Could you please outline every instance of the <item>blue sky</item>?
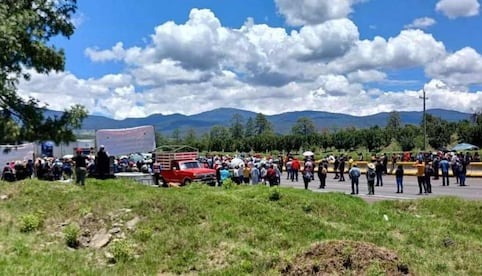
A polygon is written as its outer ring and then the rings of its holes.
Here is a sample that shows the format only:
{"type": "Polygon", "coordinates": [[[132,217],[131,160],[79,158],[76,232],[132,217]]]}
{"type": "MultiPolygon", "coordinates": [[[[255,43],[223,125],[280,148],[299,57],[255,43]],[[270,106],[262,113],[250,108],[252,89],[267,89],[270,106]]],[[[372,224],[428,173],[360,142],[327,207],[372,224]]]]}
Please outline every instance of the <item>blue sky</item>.
{"type": "Polygon", "coordinates": [[[65,72],[40,75],[33,72],[31,82],[23,81],[18,88],[21,95],[35,97],[49,104],[49,108],[61,110],[77,102],[85,105],[90,113],[120,119],[128,117],[143,117],[155,113],[170,114],[174,113],[193,114],[221,107],[231,107],[269,114],[300,110],[314,110],[362,115],[391,111],[421,110],[420,96],[424,88],[429,98],[427,108],[440,108],[471,112],[478,111],[482,103],[482,39],[478,33],[482,24],[479,0],[261,0],[200,1],[108,0],[83,0],[78,3],[78,10],[73,19],[78,29],[70,39],[56,38],[52,42],[66,51],[66,65],[65,72]]]}

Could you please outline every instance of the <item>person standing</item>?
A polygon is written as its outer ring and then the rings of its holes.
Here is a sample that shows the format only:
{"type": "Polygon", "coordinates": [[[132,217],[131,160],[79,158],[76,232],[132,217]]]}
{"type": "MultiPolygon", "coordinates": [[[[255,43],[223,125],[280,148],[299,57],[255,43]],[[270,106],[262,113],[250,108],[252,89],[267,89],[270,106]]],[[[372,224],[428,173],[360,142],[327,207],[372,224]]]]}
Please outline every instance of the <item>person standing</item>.
{"type": "Polygon", "coordinates": [[[380,160],[381,159],[378,159],[375,166],[376,178],[376,186],[383,186],[383,180],[382,176],[384,172],[385,171],[384,166],[380,160]]]}
{"type": "Polygon", "coordinates": [[[273,164],[273,168],[275,172],[275,185],[278,185],[279,186],[281,182],[281,175],[282,173],[280,169],[277,164],[273,164]]]}
{"type": "Polygon", "coordinates": [[[424,176],[425,172],[425,166],[422,160],[418,160],[416,164],[414,166],[416,167],[417,171],[416,173],[418,185],[419,187],[419,195],[423,195],[422,194],[424,191],[427,195],[427,189],[425,185],[425,180],[424,176]]]}
{"type": "Polygon", "coordinates": [[[312,173],[310,169],[305,167],[302,173],[302,177],[304,182],[304,187],[306,191],[308,188],[309,182],[311,181],[312,177],[312,173]]]}
{"type": "Polygon", "coordinates": [[[293,182],[295,179],[297,183],[298,181],[298,175],[300,168],[300,163],[298,159],[296,158],[294,158],[292,162],[291,169],[292,169],[291,176],[291,181],[293,182]]]}
{"type": "Polygon", "coordinates": [[[96,164],[96,168],[97,174],[100,179],[106,179],[108,174],[109,174],[109,157],[105,149],[104,145],[101,145],[98,152],[95,160],[96,164]]]}
{"type": "Polygon", "coordinates": [[[387,170],[388,162],[388,157],[385,152],[384,154],[383,152],[382,160],[383,170],[383,174],[387,175],[388,173],[388,168],[387,170]]]}
{"type": "Polygon", "coordinates": [[[261,163],[260,174],[260,180],[261,184],[266,185],[267,181],[267,170],[266,165],[264,162],[262,165],[261,163]]]}
{"type": "Polygon", "coordinates": [[[267,172],[266,177],[270,187],[276,185],[276,172],[273,164],[270,164],[268,170],[267,168],[267,172]]]}
{"type": "Polygon", "coordinates": [[[404,170],[402,165],[398,165],[398,166],[395,172],[397,188],[397,192],[395,193],[403,193],[403,182],[404,170]]]}
{"type": "Polygon", "coordinates": [[[395,170],[398,157],[397,154],[393,153],[392,152],[391,163],[391,172],[392,174],[395,170]]]}
{"type": "Polygon", "coordinates": [[[456,183],[457,184],[459,183],[458,172],[457,164],[459,160],[458,161],[458,157],[454,152],[451,158],[451,165],[453,176],[455,177],[456,183]]]}
{"type": "Polygon", "coordinates": [[[251,169],[250,173],[251,179],[251,184],[253,185],[257,185],[259,182],[260,172],[257,166],[258,165],[254,165],[251,169]]]}
{"type": "Polygon", "coordinates": [[[425,167],[425,173],[424,177],[425,185],[427,193],[432,193],[431,188],[431,177],[433,174],[432,162],[428,162],[425,167]]]}
{"type": "Polygon", "coordinates": [[[292,158],[290,157],[286,163],[286,166],[287,176],[286,180],[293,179],[291,178],[292,172],[292,158]]]}
{"type": "Polygon", "coordinates": [[[361,172],[356,163],[354,163],[352,167],[349,171],[348,173],[349,177],[351,180],[351,187],[352,191],[351,194],[358,194],[359,192],[359,177],[361,176],[361,172]]]}
{"type": "Polygon", "coordinates": [[[433,160],[432,166],[433,170],[433,180],[438,180],[439,178],[440,159],[439,156],[435,156],[433,160]]]}
{"type": "MultiPolygon", "coordinates": [[[[155,162],[153,164],[152,168],[154,179],[154,184],[158,186],[162,186],[160,185],[161,179],[161,165],[156,159],[155,162]]],[[[163,187],[167,185],[164,184],[164,181],[161,182],[163,182],[162,185],[163,187]]]]}
{"type": "Polygon", "coordinates": [[[220,177],[221,185],[228,179],[229,179],[231,175],[227,165],[223,165],[221,169],[220,170],[220,177]]]}
{"type": "Polygon", "coordinates": [[[239,168],[241,168],[237,165],[236,165],[233,170],[233,174],[232,178],[233,182],[234,182],[239,185],[240,184],[241,184],[240,176],[241,177],[242,177],[242,173],[241,171],[241,176],[239,172],[240,172],[239,168]]]}
{"type": "MultiPolygon", "coordinates": [[[[304,171],[309,170],[312,175],[314,171],[314,165],[311,157],[307,157],[305,162],[304,165],[304,171]]],[[[313,181],[313,178],[312,179],[313,181]]]]}
{"type": "Polygon", "coordinates": [[[322,161],[320,161],[318,165],[318,169],[317,171],[318,177],[320,181],[320,184],[319,189],[324,189],[326,185],[327,171],[327,170],[324,165],[324,162],[322,161]]]}
{"type": "Polygon", "coordinates": [[[340,176],[339,180],[340,182],[344,182],[345,180],[344,174],[346,162],[345,163],[345,158],[342,154],[340,157],[339,165],[338,165],[340,176]]]}
{"type": "Polygon", "coordinates": [[[75,167],[76,180],[76,184],[80,184],[81,186],[85,186],[85,179],[87,170],[87,166],[86,162],[87,156],[83,155],[81,150],[77,148],[76,155],[73,159],[75,167]]]}
{"type": "Polygon", "coordinates": [[[338,161],[340,161],[338,157],[336,155],[334,158],[334,169],[335,175],[333,179],[339,179],[340,177],[338,171],[340,162],[338,161]]]}
{"type": "Polygon", "coordinates": [[[459,178],[460,186],[466,186],[466,182],[465,184],[466,179],[467,167],[468,163],[465,159],[461,158],[460,163],[458,167],[458,174],[459,178]]]}
{"type": "Polygon", "coordinates": [[[450,164],[446,157],[443,157],[440,163],[440,166],[442,174],[442,183],[444,187],[446,185],[449,186],[449,172],[450,164]]]}
{"type": "Polygon", "coordinates": [[[249,184],[250,180],[251,168],[249,165],[245,165],[243,169],[243,183],[245,184],[249,184]]]}
{"type": "Polygon", "coordinates": [[[366,175],[368,187],[368,195],[373,195],[375,194],[374,187],[375,178],[376,178],[375,166],[373,163],[369,163],[368,166],[366,175]]]}

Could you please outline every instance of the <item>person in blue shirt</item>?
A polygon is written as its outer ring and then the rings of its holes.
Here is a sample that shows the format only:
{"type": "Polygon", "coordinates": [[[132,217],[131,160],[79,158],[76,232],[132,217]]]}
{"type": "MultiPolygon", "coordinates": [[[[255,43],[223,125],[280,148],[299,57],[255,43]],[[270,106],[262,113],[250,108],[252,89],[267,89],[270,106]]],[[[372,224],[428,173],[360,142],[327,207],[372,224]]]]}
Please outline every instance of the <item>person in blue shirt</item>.
{"type": "Polygon", "coordinates": [[[219,184],[223,185],[222,184],[225,180],[230,178],[230,172],[227,166],[225,165],[221,168],[220,173],[220,181],[221,183],[219,184]]]}
{"type": "Polygon", "coordinates": [[[397,191],[396,193],[403,193],[403,182],[404,170],[402,165],[398,165],[398,166],[395,172],[396,177],[397,191]]]}
{"type": "Polygon", "coordinates": [[[349,173],[348,173],[351,180],[351,187],[352,191],[351,194],[358,194],[359,192],[359,178],[361,175],[360,169],[358,168],[356,162],[349,171],[349,173]]]}
{"type": "Polygon", "coordinates": [[[441,169],[442,175],[442,181],[444,187],[446,185],[449,186],[449,172],[450,164],[446,157],[443,157],[439,165],[441,169]]]}

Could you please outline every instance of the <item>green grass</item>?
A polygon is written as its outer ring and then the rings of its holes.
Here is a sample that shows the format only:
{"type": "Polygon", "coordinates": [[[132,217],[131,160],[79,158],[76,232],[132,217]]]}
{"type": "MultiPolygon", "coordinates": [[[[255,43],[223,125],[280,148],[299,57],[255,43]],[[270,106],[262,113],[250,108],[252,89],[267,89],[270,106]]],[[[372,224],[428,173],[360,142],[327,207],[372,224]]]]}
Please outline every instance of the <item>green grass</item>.
{"type": "Polygon", "coordinates": [[[317,242],[327,240],[350,240],[370,242],[395,251],[416,275],[482,275],[482,202],[449,197],[408,201],[386,201],[369,204],[359,198],[337,193],[316,193],[291,188],[239,187],[224,189],[195,185],[182,188],[154,188],[128,181],[114,180],[99,181],[89,179],[85,188],[67,184],[31,180],[15,183],[0,183],[0,194],[10,197],[0,203],[0,275],[144,275],[202,273],[211,275],[278,274],[280,265],[317,242]],[[123,229],[125,237],[100,249],[84,248],[72,249],[67,244],[69,225],[88,227],[93,231],[105,227],[108,231],[115,223],[124,223],[138,216],[140,221],[133,230],[123,229]],[[116,264],[109,264],[104,255],[108,251],[118,258],[116,264]],[[87,217],[91,218],[89,223],[85,223],[87,217]]]}

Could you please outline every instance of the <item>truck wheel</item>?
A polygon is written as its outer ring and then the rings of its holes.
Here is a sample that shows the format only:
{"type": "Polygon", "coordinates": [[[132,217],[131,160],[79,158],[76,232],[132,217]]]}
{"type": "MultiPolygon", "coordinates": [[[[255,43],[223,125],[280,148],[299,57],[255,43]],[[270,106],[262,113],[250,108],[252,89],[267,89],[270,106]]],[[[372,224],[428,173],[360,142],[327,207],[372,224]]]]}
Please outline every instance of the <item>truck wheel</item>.
{"type": "Polygon", "coordinates": [[[185,179],[183,183],[183,185],[188,185],[192,183],[192,180],[190,179],[185,179]]]}

